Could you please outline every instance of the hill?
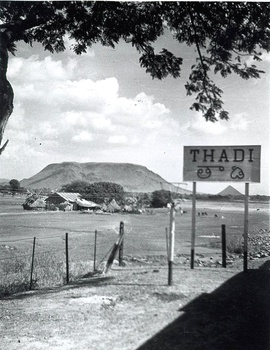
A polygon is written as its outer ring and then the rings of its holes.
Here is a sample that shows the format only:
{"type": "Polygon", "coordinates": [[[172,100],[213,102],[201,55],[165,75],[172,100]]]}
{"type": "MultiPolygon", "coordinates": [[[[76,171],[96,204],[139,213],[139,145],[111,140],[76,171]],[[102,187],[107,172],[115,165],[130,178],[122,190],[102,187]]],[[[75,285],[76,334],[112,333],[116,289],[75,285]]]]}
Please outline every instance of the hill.
{"type": "Polygon", "coordinates": [[[9,185],[10,180],[8,179],[1,178],[0,180],[0,184],[1,186],[8,185],[9,185]]]}
{"type": "MultiPolygon", "coordinates": [[[[104,181],[116,183],[122,186],[125,191],[142,192],[152,192],[156,190],[161,190],[161,183],[165,184],[169,188],[170,184],[157,174],[147,169],[146,167],[138,165],[126,163],[104,163],[90,162],[86,163],[68,162],[50,164],[38,173],[30,178],[21,180],[20,182],[22,187],[35,189],[46,188],[50,188],[54,190],[59,189],[64,185],[76,180],[82,180],[91,183],[104,181]]],[[[181,193],[190,193],[189,191],[181,190],[181,193]]]]}
{"type": "Polygon", "coordinates": [[[234,188],[234,187],[230,185],[228,186],[222,191],[218,193],[218,195],[225,196],[243,196],[243,194],[234,188]]]}

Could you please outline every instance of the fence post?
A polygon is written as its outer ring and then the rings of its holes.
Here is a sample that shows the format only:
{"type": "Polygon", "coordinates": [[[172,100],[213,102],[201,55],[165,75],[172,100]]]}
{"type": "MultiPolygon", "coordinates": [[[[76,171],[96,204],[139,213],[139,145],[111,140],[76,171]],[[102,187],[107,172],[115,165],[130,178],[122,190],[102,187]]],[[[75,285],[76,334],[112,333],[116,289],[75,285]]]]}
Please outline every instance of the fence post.
{"type": "Polygon", "coordinates": [[[66,247],[66,282],[68,285],[69,281],[69,263],[68,248],[68,233],[66,233],[65,245],[66,247]]]}
{"type": "MultiPolygon", "coordinates": [[[[124,266],[123,257],[123,243],[124,239],[123,238],[119,247],[119,266],[124,266]]],[[[120,226],[119,231],[120,236],[123,236],[124,234],[124,222],[120,222],[120,226]]]]}
{"type": "Polygon", "coordinates": [[[33,277],[34,263],[35,247],[36,237],[34,237],[33,244],[32,258],[31,267],[30,280],[30,284],[29,288],[30,290],[32,289],[33,277]]]}
{"type": "Polygon", "coordinates": [[[170,287],[173,283],[173,270],[174,254],[175,234],[175,205],[172,201],[171,205],[170,214],[170,223],[169,242],[169,248],[168,267],[168,284],[170,287]]]}
{"type": "Polygon", "coordinates": [[[224,224],[222,224],[222,267],[226,268],[226,225],[224,224]]]}
{"type": "Polygon", "coordinates": [[[166,239],[166,243],[167,257],[167,261],[169,261],[169,240],[168,233],[168,229],[166,226],[165,231],[166,239]]]}
{"type": "Polygon", "coordinates": [[[97,239],[97,230],[95,230],[94,246],[94,260],[93,269],[95,273],[96,270],[96,253],[97,239]]]}

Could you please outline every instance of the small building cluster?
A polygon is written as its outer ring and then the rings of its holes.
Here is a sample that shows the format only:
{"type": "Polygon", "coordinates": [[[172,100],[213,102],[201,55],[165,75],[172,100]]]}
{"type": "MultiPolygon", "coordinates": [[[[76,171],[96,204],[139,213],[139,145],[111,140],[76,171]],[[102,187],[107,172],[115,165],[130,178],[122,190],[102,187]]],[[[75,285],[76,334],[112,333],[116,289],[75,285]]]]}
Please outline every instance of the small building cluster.
{"type": "Polygon", "coordinates": [[[27,197],[22,207],[26,210],[32,210],[67,211],[71,211],[73,210],[85,212],[90,212],[103,213],[101,212],[113,213],[122,211],[131,213],[132,212],[136,212],[134,205],[127,205],[121,206],[113,199],[108,204],[104,203],[100,205],[91,201],[82,198],[82,196],[78,193],[56,192],[48,196],[43,196],[36,194],[32,194],[27,197]]]}

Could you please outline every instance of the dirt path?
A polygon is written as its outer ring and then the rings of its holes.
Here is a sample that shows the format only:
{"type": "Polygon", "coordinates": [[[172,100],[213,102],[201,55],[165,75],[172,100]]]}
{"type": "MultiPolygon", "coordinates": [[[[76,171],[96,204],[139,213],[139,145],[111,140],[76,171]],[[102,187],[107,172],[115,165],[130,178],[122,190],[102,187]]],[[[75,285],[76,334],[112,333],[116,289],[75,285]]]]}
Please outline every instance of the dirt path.
{"type": "Polygon", "coordinates": [[[2,339],[0,348],[10,350],[20,349],[81,350],[117,350],[183,349],[192,350],[201,349],[254,350],[266,350],[269,333],[269,308],[270,282],[269,269],[249,270],[246,274],[235,270],[216,268],[197,268],[193,270],[182,267],[175,267],[173,277],[173,286],[167,286],[167,267],[147,266],[136,267],[129,265],[124,268],[114,268],[108,275],[82,279],[68,286],[47,290],[29,292],[0,301],[1,324],[0,331],[2,339]]]}

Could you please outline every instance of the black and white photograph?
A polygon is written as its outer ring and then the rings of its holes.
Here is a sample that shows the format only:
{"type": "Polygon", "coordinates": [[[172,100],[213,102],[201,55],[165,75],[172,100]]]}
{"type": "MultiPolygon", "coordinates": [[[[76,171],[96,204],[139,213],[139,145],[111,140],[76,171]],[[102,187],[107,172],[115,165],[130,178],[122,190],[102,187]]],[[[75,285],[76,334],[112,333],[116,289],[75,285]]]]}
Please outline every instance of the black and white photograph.
{"type": "Polygon", "coordinates": [[[5,350],[270,350],[270,3],[253,1],[1,1],[0,7],[0,347],[5,350]]]}

